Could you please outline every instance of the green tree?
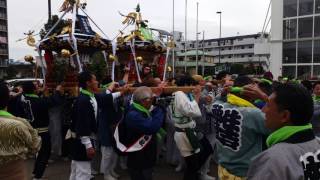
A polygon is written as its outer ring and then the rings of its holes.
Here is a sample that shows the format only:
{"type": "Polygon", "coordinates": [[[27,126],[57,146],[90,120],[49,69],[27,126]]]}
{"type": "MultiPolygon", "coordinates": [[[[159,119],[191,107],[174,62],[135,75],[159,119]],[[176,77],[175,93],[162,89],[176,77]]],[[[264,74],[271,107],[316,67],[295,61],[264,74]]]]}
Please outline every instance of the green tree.
{"type": "Polygon", "coordinates": [[[16,78],[17,73],[18,73],[17,69],[13,66],[9,65],[6,70],[7,74],[6,79],[11,79],[16,78]]]}
{"type": "Polygon", "coordinates": [[[107,65],[104,56],[102,52],[95,52],[90,58],[90,63],[88,67],[89,71],[90,71],[96,75],[98,81],[99,81],[103,80],[106,76],[107,72],[107,65]]]}
{"type": "Polygon", "coordinates": [[[243,74],[245,72],[245,68],[244,68],[243,64],[232,64],[230,67],[230,73],[233,74],[243,74]]]}

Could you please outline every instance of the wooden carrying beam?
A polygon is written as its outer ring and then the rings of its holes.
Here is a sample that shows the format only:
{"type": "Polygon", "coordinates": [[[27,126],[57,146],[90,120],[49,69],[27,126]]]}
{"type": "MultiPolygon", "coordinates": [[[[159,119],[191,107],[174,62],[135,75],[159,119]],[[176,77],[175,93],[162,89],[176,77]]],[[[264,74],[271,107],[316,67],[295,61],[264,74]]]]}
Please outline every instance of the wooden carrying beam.
{"type": "MultiPolygon", "coordinates": [[[[192,92],[195,87],[193,86],[178,87],[176,86],[170,86],[168,87],[164,87],[163,90],[163,94],[170,95],[175,92],[178,91],[182,91],[186,93],[188,93],[192,92]]],[[[129,93],[133,93],[138,87],[130,87],[129,89],[129,93]]],[[[151,88],[153,92],[156,92],[160,89],[157,87],[149,87],[151,88]]],[[[114,91],[121,91],[122,89],[123,88],[118,88],[114,91]]]]}

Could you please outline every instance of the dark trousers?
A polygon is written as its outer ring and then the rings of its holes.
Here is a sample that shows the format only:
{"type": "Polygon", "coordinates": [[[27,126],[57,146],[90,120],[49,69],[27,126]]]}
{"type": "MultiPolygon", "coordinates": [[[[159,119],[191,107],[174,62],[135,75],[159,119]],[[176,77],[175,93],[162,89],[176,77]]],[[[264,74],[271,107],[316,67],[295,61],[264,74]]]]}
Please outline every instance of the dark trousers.
{"type": "Polygon", "coordinates": [[[51,149],[51,141],[49,132],[44,132],[46,133],[39,133],[39,135],[41,138],[42,142],[40,150],[37,155],[36,158],[36,159],[33,172],[35,178],[42,178],[43,175],[46,167],[48,163],[49,157],[50,159],[51,149]]]}
{"type": "Polygon", "coordinates": [[[130,169],[129,167],[129,172],[131,180],[152,180],[153,168],[143,169],[138,169],[140,170],[134,169],[130,169]]]}
{"type": "Polygon", "coordinates": [[[70,139],[67,139],[66,141],[65,137],[70,127],[66,125],[63,125],[62,128],[62,139],[61,152],[61,156],[64,157],[69,157],[70,155],[70,147],[71,149],[70,145],[71,143],[70,139]]]}
{"type": "Polygon", "coordinates": [[[200,140],[201,148],[200,147],[200,152],[184,158],[185,159],[186,167],[183,180],[199,180],[200,176],[200,173],[198,172],[200,169],[204,164],[210,155],[211,154],[213,153],[213,150],[209,142],[206,138],[204,138],[200,140]]]}

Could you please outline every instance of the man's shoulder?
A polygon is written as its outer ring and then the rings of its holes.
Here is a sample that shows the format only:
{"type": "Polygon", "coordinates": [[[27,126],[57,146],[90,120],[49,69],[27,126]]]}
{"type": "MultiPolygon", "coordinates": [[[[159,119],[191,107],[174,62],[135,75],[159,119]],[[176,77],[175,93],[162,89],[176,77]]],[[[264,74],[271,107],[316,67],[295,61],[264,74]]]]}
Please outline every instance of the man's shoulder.
{"type": "Polygon", "coordinates": [[[127,115],[130,116],[143,116],[143,113],[135,109],[136,108],[129,107],[129,109],[127,115]]]}
{"type": "Polygon", "coordinates": [[[5,126],[8,129],[12,129],[10,130],[25,128],[31,127],[31,126],[27,120],[22,118],[16,117],[12,117],[8,118],[0,117],[0,123],[2,128],[0,128],[0,129],[4,129],[5,126]]]}
{"type": "Polygon", "coordinates": [[[288,152],[286,147],[281,144],[277,144],[262,152],[253,158],[253,164],[258,164],[262,163],[269,164],[279,164],[277,163],[284,164],[287,160],[288,152]]]}
{"type": "Polygon", "coordinates": [[[299,144],[295,144],[282,142],[274,145],[268,149],[264,151],[257,156],[256,156],[254,160],[257,160],[261,162],[267,162],[267,161],[276,163],[277,162],[283,164],[287,161],[291,159],[290,156],[293,156],[298,153],[296,153],[296,148],[297,148],[301,145],[299,144]]]}
{"type": "Polygon", "coordinates": [[[90,97],[82,94],[81,94],[77,97],[76,102],[79,104],[89,102],[90,102],[90,97]]]}
{"type": "Polygon", "coordinates": [[[177,98],[177,99],[186,97],[186,94],[184,92],[180,91],[177,91],[173,93],[174,97],[177,98]]]}

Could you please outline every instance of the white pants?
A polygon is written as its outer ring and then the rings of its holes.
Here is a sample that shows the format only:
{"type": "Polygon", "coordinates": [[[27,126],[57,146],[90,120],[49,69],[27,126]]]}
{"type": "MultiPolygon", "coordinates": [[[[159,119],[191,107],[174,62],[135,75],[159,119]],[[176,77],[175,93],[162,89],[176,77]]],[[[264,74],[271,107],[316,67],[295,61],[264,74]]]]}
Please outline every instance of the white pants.
{"type": "Polygon", "coordinates": [[[68,180],[90,180],[92,178],[91,171],[91,165],[90,161],[76,161],[72,160],[71,165],[71,170],[70,179],[68,180]]]}
{"type": "Polygon", "coordinates": [[[115,168],[117,161],[118,156],[117,155],[114,151],[112,147],[101,146],[101,157],[100,172],[104,174],[105,175],[109,175],[111,170],[112,171],[115,168]]]}

